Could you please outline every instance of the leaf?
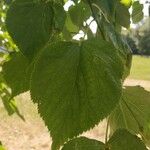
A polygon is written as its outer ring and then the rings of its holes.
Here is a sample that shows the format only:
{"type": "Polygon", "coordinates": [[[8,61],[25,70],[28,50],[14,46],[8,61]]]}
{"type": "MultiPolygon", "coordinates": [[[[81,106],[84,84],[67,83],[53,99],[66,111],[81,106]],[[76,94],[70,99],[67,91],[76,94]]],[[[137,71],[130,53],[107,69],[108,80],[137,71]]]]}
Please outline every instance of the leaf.
{"type": "Polygon", "coordinates": [[[123,81],[130,73],[130,71],[132,59],[132,53],[130,48],[125,40],[122,35],[121,35],[115,31],[115,27],[110,23],[109,23],[103,18],[101,18],[101,26],[103,26],[103,30],[105,33],[106,38],[112,42],[117,49],[118,49],[119,55],[121,58],[122,62],[124,65],[123,81]]]}
{"type": "Polygon", "coordinates": [[[71,140],[63,146],[62,150],[104,150],[105,146],[102,142],[96,140],[85,138],[87,137],[78,137],[80,138],[76,138],[72,140],[71,140]]]}
{"type": "Polygon", "coordinates": [[[8,87],[4,87],[4,85],[0,90],[1,99],[6,110],[9,116],[13,115],[15,113],[24,121],[25,120],[23,114],[22,116],[17,106],[15,99],[11,98],[11,95],[9,90],[8,87]]]}
{"type": "Polygon", "coordinates": [[[3,146],[0,146],[0,150],[5,150],[3,146]]]}
{"type": "Polygon", "coordinates": [[[7,150],[2,146],[0,146],[0,150],[7,150]]]}
{"type": "Polygon", "coordinates": [[[110,150],[147,150],[146,146],[144,144],[137,136],[132,134],[126,130],[124,129],[120,129],[116,131],[113,135],[108,142],[108,147],[109,145],[110,150]]]}
{"type": "Polygon", "coordinates": [[[6,150],[3,146],[0,140],[0,150],[6,150]]]}
{"type": "Polygon", "coordinates": [[[67,41],[71,41],[72,37],[71,33],[68,31],[66,27],[64,27],[62,33],[63,40],[64,39],[67,41]]]}
{"type": "Polygon", "coordinates": [[[51,32],[52,32],[53,14],[52,8],[50,3],[45,3],[40,1],[34,0],[17,0],[12,3],[7,13],[6,24],[8,31],[10,35],[23,54],[31,59],[32,59],[41,48],[44,47],[50,38],[51,32]]]}
{"type": "Polygon", "coordinates": [[[62,149],[63,150],[104,150],[105,146],[104,148],[105,145],[101,142],[96,140],[85,138],[87,137],[78,137],[80,138],[76,138],[72,140],[71,140],[67,143],[66,143],[62,149]]]}
{"type": "Polygon", "coordinates": [[[1,99],[5,109],[10,117],[12,115],[15,113],[24,121],[25,120],[23,116],[23,114],[22,116],[17,106],[16,102],[14,98],[12,98],[11,92],[8,86],[7,86],[2,74],[2,72],[0,72],[0,99],[1,99]]]}
{"type": "Polygon", "coordinates": [[[150,147],[150,120],[147,125],[144,129],[144,135],[143,133],[145,141],[146,145],[150,147]]]}
{"type": "Polygon", "coordinates": [[[65,144],[62,150],[147,150],[146,146],[144,144],[137,136],[132,134],[126,130],[124,129],[119,129],[121,130],[117,130],[109,140],[108,143],[105,144],[99,141],[91,139],[85,138],[87,137],[82,137],[76,138],[72,140],[65,144]]]}
{"type": "Polygon", "coordinates": [[[129,7],[126,7],[123,3],[123,2],[116,0],[94,0],[94,3],[99,6],[99,7],[102,11],[104,16],[106,17],[104,18],[108,21],[107,22],[109,21],[112,25],[113,21],[116,25],[116,23],[126,28],[128,28],[130,24],[130,14],[128,8],[129,7]]]}
{"type": "Polygon", "coordinates": [[[132,19],[133,23],[137,23],[141,21],[142,20],[144,16],[143,9],[143,4],[140,4],[139,1],[135,1],[132,6],[132,19]]]}
{"type": "Polygon", "coordinates": [[[30,71],[29,62],[27,58],[25,57],[20,53],[14,53],[16,54],[12,54],[12,59],[7,62],[3,64],[3,73],[2,71],[5,81],[6,79],[6,82],[11,89],[12,93],[12,97],[16,96],[21,93],[26,92],[28,89],[29,91],[29,80],[31,72],[30,71]]]}
{"type": "Polygon", "coordinates": [[[15,109],[17,109],[17,107],[14,99],[10,99],[9,94],[8,96],[6,92],[4,96],[1,95],[5,93],[0,92],[2,101],[5,108],[8,113],[8,115],[11,115],[15,113],[15,109]]]}
{"type": "Polygon", "coordinates": [[[116,5],[118,2],[118,0],[93,0],[94,3],[102,10],[103,14],[109,21],[114,20],[115,12],[116,5]]]}
{"type": "MultiPolygon", "coordinates": [[[[111,115],[110,119],[110,123],[111,131],[112,133],[119,128],[124,128],[128,130],[133,133],[138,134],[142,132],[141,130],[143,130],[143,133],[146,127],[147,129],[148,124],[150,121],[150,92],[144,90],[144,88],[137,86],[133,87],[125,87],[124,91],[123,89],[123,94],[122,99],[119,105],[111,115]],[[139,126],[136,120],[138,120],[140,127],[139,126]],[[124,102],[124,101],[128,104],[126,105],[124,102]],[[129,107],[131,110],[129,110],[128,107],[129,107]],[[127,107],[127,105],[129,106],[127,107]],[[132,112],[130,111],[132,110],[132,112]],[[133,115],[134,113],[134,117],[133,115]]],[[[145,133],[143,134],[148,134],[146,133],[145,133]]]]}
{"type": "Polygon", "coordinates": [[[122,26],[126,28],[129,28],[130,24],[130,14],[128,8],[124,5],[122,3],[118,2],[116,8],[116,16],[115,14],[116,18],[116,23],[117,23],[122,26]]]}
{"type": "Polygon", "coordinates": [[[79,32],[79,27],[73,24],[72,19],[71,21],[70,15],[71,14],[67,13],[67,19],[66,17],[65,27],[67,31],[77,33],[79,32]]]}
{"type": "Polygon", "coordinates": [[[121,94],[121,79],[123,70],[121,61],[116,49],[109,43],[105,41],[101,41],[98,39],[91,39],[83,43],[82,46],[71,42],[59,42],[48,46],[44,49],[36,63],[32,76],[31,81],[31,95],[34,102],[38,103],[38,108],[41,115],[51,133],[53,140],[53,144],[52,149],[56,149],[66,141],[71,138],[93,127],[97,124],[108,115],[114,109],[120,98],[121,94]]]}
{"type": "Polygon", "coordinates": [[[121,0],[120,2],[126,6],[129,7],[132,5],[132,0],[121,0]]]}
{"type": "Polygon", "coordinates": [[[121,58],[122,62],[124,65],[124,71],[122,79],[125,80],[130,74],[131,67],[132,63],[132,52],[127,42],[123,37],[123,36],[117,33],[115,33],[115,37],[113,42],[115,43],[116,41],[117,46],[119,51],[118,51],[121,58]]]}
{"type": "Polygon", "coordinates": [[[81,2],[76,4],[75,6],[71,6],[69,10],[69,13],[71,17],[72,22],[76,25],[80,27],[84,26],[83,25],[83,22],[87,20],[91,15],[91,12],[89,6],[81,1],[81,2]]]}
{"type": "Polygon", "coordinates": [[[55,4],[53,7],[54,11],[54,15],[55,27],[57,29],[60,31],[62,31],[65,23],[66,17],[66,13],[62,5],[58,4],[55,4]]]}

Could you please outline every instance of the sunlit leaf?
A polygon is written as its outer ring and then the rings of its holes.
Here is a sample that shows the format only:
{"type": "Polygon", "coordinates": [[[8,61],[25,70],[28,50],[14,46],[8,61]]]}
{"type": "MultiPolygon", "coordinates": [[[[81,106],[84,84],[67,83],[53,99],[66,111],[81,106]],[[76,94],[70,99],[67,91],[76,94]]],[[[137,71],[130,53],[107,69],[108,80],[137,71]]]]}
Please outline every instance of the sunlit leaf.
{"type": "Polygon", "coordinates": [[[6,81],[6,82],[11,89],[12,93],[12,97],[16,96],[21,93],[26,92],[28,89],[29,91],[29,80],[31,72],[29,71],[31,71],[29,65],[30,67],[28,59],[25,57],[20,53],[14,53],[13,55],[12,53],[11,59],[7,62],[4,63],[3,68],[3,74],[4,78],[6,81]]]}
{"type": "Polygon", "coordinates": [[[50,38],[52,28],[53,18],[53,12],[50,3],[47,3],[35,0],[17,0],[12,3],[7,13],[6,24],[8,31],[10,35],[13,39],[16,44],[19,48],[22,53],[27,56],[31,59],[33,59],[33,55],[34,57],[38,51],[47,43],[50,38]]]}
{"type": "Polygon", "coordinates": [[[137,136],[132,134],[126,130],[124,129],[119,129],[121,130],[117,130],[110,138],[109,141],[105,144],[101,142],[96,140],[90,139],[83,137],[76,138],[72,140],[65,144],[62,150],[147,150],[146,146],[144,144],[137,136]]]}
{"type": "Polygon", "coordinates": [[[142,20],[144,16],[143,9],[143,4],[140,4],[139,1],[135,1],[132,6],[132,10],[133,8],[132,13],[132,19],[133,23],[137,23],[142,20]]]}
{"type": "Polygon", "coordinates": [[[110,120],[110,125],[112,134],[116,129],[120,128],[124,128],[135,134],[140,134],[142,131],[144,136],[144,134],[148,136],[148,133],[150,136],[150,130],[148,130],[148,128],[150,121],[150,92],[144,90],[144,88],[137,86],[133,87],[127,87],[123,90],[123,94],[122,99],[119,105],[111,115],[110,120]]]}
{"type": "Polygon", "coordinates": [[[102,142],[96,140],[85,138],[87,137],[81,137],[74,139],[65,144],[63,148],[61,149],[64,150],[104,150],[105,146],[102,142]]]}
{"type": "Polygon", "coordinates": [[[96,39],[90,39],[82,44],[82,46],[71,42],[60,42],[47,46],[43,51],[36,63],[35,68],[32,75],[31,84],[31,95],[34,102],[38,103],[39,112],[44,120],[50,131],[53,139],[53,149],[57,148],[70,138],[71,138],[95,126],[101,120],[105,117],[113,110],[121,96],[121,81],[123,68],[122,63],[119,56],[117,51],[110,43],[96,39]]]}

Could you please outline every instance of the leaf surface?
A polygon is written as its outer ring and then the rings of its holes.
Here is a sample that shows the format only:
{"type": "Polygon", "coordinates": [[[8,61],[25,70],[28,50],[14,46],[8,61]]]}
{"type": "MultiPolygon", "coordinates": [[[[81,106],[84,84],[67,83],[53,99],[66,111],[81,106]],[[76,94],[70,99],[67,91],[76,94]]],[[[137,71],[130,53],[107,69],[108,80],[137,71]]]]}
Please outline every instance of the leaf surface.
{"type": "Polygon", "coordinates": [[[110,123],[111,131],[112,133],[119,128],[124,128],[135,134],[138,134],[142,132],[141,130],[143,130],[143,132],[145,135],[149,133],[150,136],[150,131],[145,132],[145,129],[149,126],[150,120],[150,92],[144,90],[144,88],[137,86],[133,87],[126,87],[123,91],[123,95],[122,100],[121,100],[119,105],[114,111],[111,115],[110,119],[110,123]],[[136,120],[138,120],[139,124],[138,126],[138,124],[136,120]],[[127,104],[127,105],[123,102],[125,101],[127,104]],[[130,111],[128,108],[128,107],[131,109],[130,111]],[[134,117],[133,115],[134,113],[134,117]]]}
{"type": "Polygon", "coordinates": [[[6,61],[3,65],[3,73],[2,71],[5,81],[6,79],[6,82],[11,89],[12,94],[11,92],[12,97],[17,96],[17,95],[26,91],[29,90],[29,83],[30,73],[31,73],[28,67],[29,67],[29,62],[27,58],[25,57],[20,53],[15,53],[14,55],[13,53],[11,58],[7,63],[6,61]]]}
{"type": "Polygon", "coordinates": [[[82,46],[71,42],[60,42],[47,46],[43,51],[39,57],[36,64],[32,75],[31,86],[31,93],[33,101],[38,103],[39,107],[39,112],[44,120],[50,131],[53,139],[53,148],[59,147],[61,145],[70,138],[71,138],[93,127],[98,124],[100,120],[104,119],[114,108],[118,102],[120,98],[121,94],[121,80],[123,68],[121,61],[116,49],[109,43],[104,41],[100,41],[96,39],[92,39],[83,43],[82,46]]]}
{"type": "Polygon", "coordinates": [[[116,22],[120,25],[126,28],[129,28],[130,26],[130,14],[128,8],[123,4],[119,2],[118,1],[116,8],[116,12],[115,16],[116,18],[116,22]]]}
{"type": "Polygon", "coordinates": [[[64,150],[104,150],[105,146],[102,142],[96,140],[85,138],[87,137],[78,137],[80,138],[76,138],[72,140],[65,144],[63,148],[61,149],[64,150]]]}
{"type": "Polygon", "coordinates": [[[71,6],[70,10],[69,8],[69,13],[71,17],[72,22],[76,25],[80,27],[84,26],[83,25],[83,22],[87,20],[91,15],[91,12],[89,6],[81,1],[81,2],[75,5],[76,6],[71,6]]]}
{"type": "Polygon", "coordinates": [[[114,20],[115,13],[117,2],[118,4],[118,0],[93,0],[93,1],[102,11],[104,16],[110,21],[110,20],[114,20]]]}
{"type": "Polygon", "coordinates": [[[16,44],[19,48],[22,53],[31,59],[35,56],[38,51],[47,43],[50,37],[52,31],[53,16],[53,12],[50,3],[46,3],[35,0],[15,0],[9,8],[8,12],[7,13],[6,24],[8,31],[10,35],[13,39],[16,44]]]}
{"type": "Polygon", "coordinates": [[[132,5],[132,0],[121,0],[120,2],[126,6],[129,7],[132,5]]]}
{"type": "Polygon", "coordinates": [[[114,133],[112,137],[110,137],[109,141],[105,144],[99,141],[91,139],[85,138],[87,137],[82,137],[76,138],[72,140],[65,144],[62,150],[147,150],[147,149],[143,142],[137,136],[132,134],[126,130],[124,129],[119,129],[114,133]]]}
{"type": "Polygon", "coordinates": [[[133,23],[137,23],[142,20],[144,16],[143,9],[143,4],[140,4],[139,1],[135,1],[132,6],[132,19],[133,23]]]}
{"type": "Polygon", "coordinates": [[[55,4],[53,8],[54,10],[54,15],[55,27],[57,30],[62,31],[65,23],[66,17],[66,13],[62,5],[58,4],[55,4]]]}
{"type": "Polygon", "coordinates": [[[108,142],[108,143],[110,150],[147,150],[146,146],[144,144],[137,136],[132,134],[126,130],[124,129],[120,129],[116,131],[113,135],[108,142]]]}
{"type": "Polygon", "coordinates": [[[0,150],[6,150],[2,144],[0,140],[0,150]]]}

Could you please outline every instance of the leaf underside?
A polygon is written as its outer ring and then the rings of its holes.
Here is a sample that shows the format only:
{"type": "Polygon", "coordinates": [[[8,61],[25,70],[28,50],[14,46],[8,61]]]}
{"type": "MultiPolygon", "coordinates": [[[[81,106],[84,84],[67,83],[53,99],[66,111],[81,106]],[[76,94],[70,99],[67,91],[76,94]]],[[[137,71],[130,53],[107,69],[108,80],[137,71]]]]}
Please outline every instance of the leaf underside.
{"type": "Polygon", "coordinates": [[[105,146],[104,143],[101,142],[96,140],[85,138],[87,137],[78,137],[80,138],[76,138],[72,140],[71,140],[67,143],[66,143],[62,149],[63,150],[104,150],[105,146]]]}
{"type": "Polygon", "coordinates": [[[3,68],[3,73],[2,71],[5,81],[6,79],[6,82],[11,89],[11,95],[12,97],[17,96],[17,95],[26,91],[29,90],[29,80],[31,72],[30,71],[28,67],[29,67],[29,62],[27,58],[25,57],[20,53],[16,53],[11,56],[11,60],[8,60],[10,61],[4,63],[3,68]]]}
{"type": "Polygon", "coordinates": [[[135,24],[139,22],[143,19],[144,15],[143,10],[143,4],[140,4],[139,1],[135,1],[132,6],[132,10],[133,8],[132,13],[132,20],[134,24],[135,22],[135,24]]]}
{"type": "Polygon", "coordinates": [[[46,3],[34,0],[15,0],[11,5],[7,13],[6,24],[7,29],[10,35],[18,47],[19,47],[20,51],[30,59],[32,59],[41,48],[47,43],[50,38],[50,37],[52,30],[53,16],[53,12],[50,3],[46,3]]]}
{"type": "Polygon", "coordinates": [[[117,130],[109,140],[107,144],[105,144],[99,141],[91,139],[85,138],[87,137],[82,137],[76,138],[72,140],[65,144],[62,150],[147,150],[146,147],[140,139],[136,136],[132,134],[126,130],[124,129],[119,129],[121,130],[117,130]]]}
{"type": "Polygon", "coordinates": [[[135,119],[136,118],[140,124],[140,126],[144,128],[146,126],[147,126],[148,121],[150,121],[150,109],[149,111],[150,105],[150,92],[147,91],[143,88],[139,86],[134,86],[136,87],[125,87],[124,91],[123,89],[123,94],[122,99],[119,104],[112,113],[110,118],[111,128],[112,132],[119,128],[124,128],[136,134],[138,134],[140,131],[139,127],[135,119]],[[132,111],[132,112],[129,110],[127,106],[128,105],[130,108],[132,111]],[[127,105],[124,103],[124,100],[127,104],[127,105]],[[134,116],[131,114],[134,113],[134,116]]]}
{"type": "Polygon", "coordinates": [[[118,102],[120,98],[121,94],[121,81],[122,73],[123,69],[121,61],[116,50],[112,45],[107,42],[94,39],[83,43],[81,47],[76,44],[71,42],[59,42],[48,46],[44,49],[36,63],[32,76],[31,81],[31,95],[34,102],[38,103],[39,112],[44,120],[50,131],[53,139],[53,149],[57,148],[70,138],[71,138],[93,127],[97,124],[112,111],[118,102]]]}

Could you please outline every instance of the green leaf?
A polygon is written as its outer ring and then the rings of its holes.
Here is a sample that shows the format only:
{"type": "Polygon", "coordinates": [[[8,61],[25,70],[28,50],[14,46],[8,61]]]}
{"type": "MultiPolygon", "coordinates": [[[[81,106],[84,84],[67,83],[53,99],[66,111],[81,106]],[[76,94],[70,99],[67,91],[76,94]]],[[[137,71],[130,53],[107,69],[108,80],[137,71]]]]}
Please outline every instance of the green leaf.
{"type": "Polygon", "coordinates": [[[15,113],[24,121],[25,120],[23,116],[23,114],[22,116],[17,106],[16,102],[14,98],[12,98],[11,92],[9,88],[6,84],[6,83],[2,74],[2,72],[0,72],[0,97],[4,106],[4,107],[8,114],[9,115],[11,116],[12,115],[15,113]]]}
{"type": "Polygon", "coordinates": [[[83,22],[87,20],[91,15],[91,13],[90,9],[88,5],[82,2],[78,3],[74,6],[71,6],[69,10],[69,13],[71,17],[72,22],[76,25],[80,27],[84,26],[83,25],[83,22]]]}
{"type": "Polygon", "coordinates": [[[62,31],[65,23],[66,17],[66,13],[62,5],[58,4],[55,4],[53,7],[54,11],[54,15],[55,27],[57,30],[62,31]]]}
{"type": "Polygon", "coordinates": [[[85,138],[87,137],[78,137],[80,138],[76,138],[72,140],[71,140],[67,143],[66,143],[62,149],[63,150],[104,150],[105,146],[102,142],[96,140],[85,138]]]}
{"type": "MultiPolygon", "coordinates": [[[[145,128],[147,128],[148,124],[150,121],[150,92],[144,90],[144,88],[137,86],[133,87],[125,87],[125,89],[123,91],[123,95],[119,105],[111,115],[110,120],[110,125],[112,134],[116,129],[120,128],[124,128],[128,130],[133,133],[138,134],[142,132],[144,132],[145,128]],[[136,120],[138,120],[139,124],[138,124],[136,120]],[[131,109],[130,111],[128,108],[128,107],[131,109]],[[133,115],[134,113],[134,117],[133,115]],[[144,131],[141,131],[142,130],[144,131]]],[[[146,132],[145,134],[147,134],[146,132]]]]}
{"type": "Polygon", "coordinates": [[[65,144],[62,150],[147,150],[146,146],[144,144],[137,136],[132,134],[126,130],[124,129],[120,129],[115,132],[112,137],[110,137],[109,141],[105,144],[99,141],[91,139],[85,138],[87,137],[82,137],[76,138],[72,140],[65,144]]]}
{"type": "Polygon", "coordinates": [[[16,44],[19,48],[22,53],[31,59],[32,59],[41,48],[44,47],[50,38],[52,28],[53,18],[53,12],[50,3],[46,3],[36,0],[17,0],[12,3],[7,13],[6,24],[8,31],[10,35],[13,39],[16,44]]]}
{"type": "Polygon", "coordinates": [[[5,150],[3,146],[0,146],[0,150],[5,150]]]}
{"type": "Polygon", "coordinates": [[[0,140],[0,150],[6,150],[3,146],[0,140]]]}
{"type": "Polygon", "coordinates": [[[150,147],[150,120],[149,123],[148,122],[147,127],[144,128],[144,136],[146,145],[150,147]]]}
{"type": "Polygon", "coordinates": [[[68,31],[66,27],[64,27],[62,33],[63,40],[64,39],[67,41],[71,41],[72,40],[72,36],[70,32],[68,31]]]}
{"type": "Polygon", "coordinates": [[[67,19],[66,17],[65,27],[67,30],[67,31],[76,33],[76,35],[79,31],[79,27],[75,25],[74,25],[72,21],[69,13],[67,13],[67,19]]]}
{"type": "Polygon", "coordinates": [[[8,113],[8,115],[11,115],[15,113],[15,111],[17,108],[15,101],[15,99],[10,99],[10,96],[5,93],[6,95],[4,96],[1,95],[4,94],[4,93],[0,92],[2,101],[5,108],[8,113]]]}
{"type": "Polygon", "coordinates": [[[117,33],[115,33],[114,42],[113,40],[114,44],[116,41],[116,44],[119,49],[118,50],[120,51],[118,51],[121,58],[122,62],[124,65],[124,71],[122,79],[125,80],[128,76],[129,74],[130,76],[130,71],[132,63],[132,52],[127,42],[122,36],[123,35],[121,35],[117,33]]]}
{"type": "Polygon", "coordinates": [[[107,146],[108,145],[110,149],[111,150],[147,150],[146,146],[144,144],[137,136],[132,134],[126,130],[124,129],[120,129],[116,131],[113,135],[108,142],[107,146]]]}
{"type": "Polygon", "coordinates": [[[124,5],[122,3],[118,2],[116,8],[116,16],[115,14],[116,18],[116,21],[115,19],[116,23],[117,23],[122,26],[126,28],[129,28],[130,24],[130,14],[128,8],[124,5]]]}
{"type": "Polygon", "coordinates": [[[108,42],[97,39],[90,39],[90,40],[83,42],[81,47],[71,42],[59,42],[48,46],[44,49],[36,63],[32,76],[31,81],[31,95],[34,102],[38,103],[39,112],[44,120],[50,131],[53,139],[53,149],[57,148],[70,138],[71,138],[93,127],[97,124],[104,118],[114,109],[120,98],[121,94],[121,80],[123,68],[121,61],[116,49],[108,42]]]}
{"type": "Polygon", "coordinates": [[[144,15],[143,10],[143,4],[140,4],[139,1],[135,1],[132,6],[132,19],[133,23],[137,23],[141,21],[142,20],[144,15]]]}
{"type": "Polygon", "coordinates": [[[2,146],[0,146],[0,150],[7,150],[2,146]]]}
{"type": "Polygon", "coordinates": [[[132,5],[132,0],[121,0],[120,2],[126,6],[129,7],[132,5]]]}
{"type": "Polygon", "coordinates": [[[29,62],[27,58],[25,57],[20,53],[14,53],[16,54],[12,54],[12,58],[8,62],[4,63],[3,68],[3,74],[4,78],[6,81],[6,82],[11,89],[12,93],[12,97],[17,96],[17,95],[26,91],[29,90],[29,80],[31,72],[29,71],[31,71],[29,66],[29,62]]]}
{"type": "Polygon", "coordinates": [[[110,20],[114,20],[115,12],[116,5],[118,2],[118,0],[93,0],[94,3],[100,8],[103,13],[104,16],[110,21],[110,20]]]}
{"type": "Polygon", "coordinates": [[[132,59],[132,53],[130,48],[127,43],[123,37],[123,36],[118,33],[117,32],[115,28],[112,24],[107,22],[103,17],[101,20],[101,25],[103,28],[104,34],[105,32],[105,37],[112,42],[117,49],[118,49],[119,55],[121,57],[122,63],[124,64],[124,68],[123,81],[130,73],[130,71],[132,59]]]}
{"type": "Polygon", "coordinates": [[[12,98],[11,95],[9,88],[6,86],[6,88],[3,84],[3,86],[0,90],[1,99],[6,110],[9,116],[10,114],[10,116],[13,115],[15,113],[24,121],[25,120],[23,116],[23,114],[22,116],[17,106],[15,99],[12,98]]]}

